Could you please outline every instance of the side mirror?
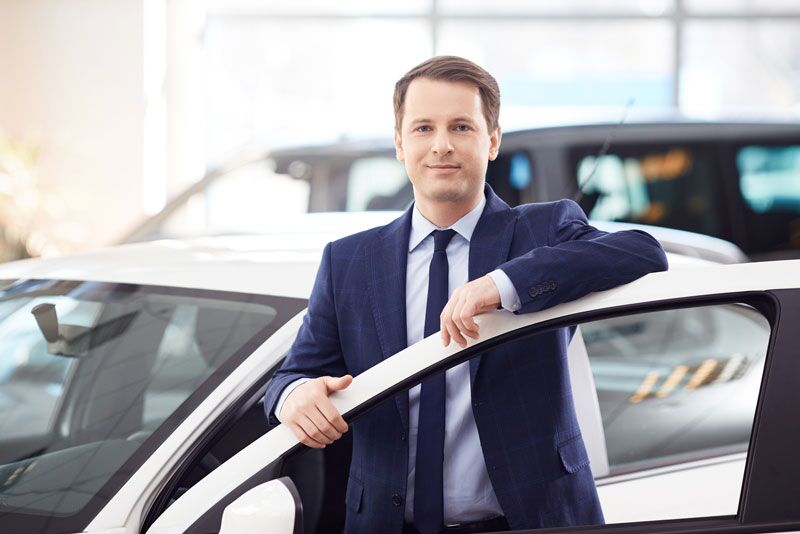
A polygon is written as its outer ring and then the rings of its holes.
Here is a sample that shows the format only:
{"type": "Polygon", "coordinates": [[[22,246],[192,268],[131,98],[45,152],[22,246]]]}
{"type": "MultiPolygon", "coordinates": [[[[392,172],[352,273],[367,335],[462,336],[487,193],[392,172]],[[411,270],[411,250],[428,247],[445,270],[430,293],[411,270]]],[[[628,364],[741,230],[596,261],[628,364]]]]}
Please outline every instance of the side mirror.
{"type": "Polygon", "coordinates": [[[224,509],[221,523],[220,534],[259,534],[267,532],[278,534],[302,534],[303,530],[302,521],[302,503],[296,487],[289,477],[282,477],[257,486],[243,494],[224,509]]]}

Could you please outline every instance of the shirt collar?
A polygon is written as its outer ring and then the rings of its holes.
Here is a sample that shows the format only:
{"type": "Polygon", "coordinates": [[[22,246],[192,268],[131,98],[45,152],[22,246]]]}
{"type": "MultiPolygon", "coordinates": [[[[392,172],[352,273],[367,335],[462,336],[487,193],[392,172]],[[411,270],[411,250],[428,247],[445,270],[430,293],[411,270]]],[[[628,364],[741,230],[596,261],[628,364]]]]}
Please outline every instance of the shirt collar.
{"type": "MultiPolygon", "coordinates": [[[[432,231],[446,228],[439,228],[423,216],[415,204],[412,213],[411,230],[409,240],[409,252],[413,251],[424,239],[430,235],[432,231]]],[[[482,213],[486,203],[485,195],[481,195],[480,201],[475,207],[449,227],[469,242],[482,213]]]]}

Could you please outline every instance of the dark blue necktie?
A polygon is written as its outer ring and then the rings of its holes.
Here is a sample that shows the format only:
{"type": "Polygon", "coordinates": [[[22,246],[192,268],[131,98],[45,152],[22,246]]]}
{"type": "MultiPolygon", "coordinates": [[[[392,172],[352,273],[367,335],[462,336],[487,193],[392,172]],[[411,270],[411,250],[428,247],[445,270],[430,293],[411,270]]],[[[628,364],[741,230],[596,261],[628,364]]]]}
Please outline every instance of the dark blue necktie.
{"type": "MultiPolygon", "coordinates": [[[[415,474],[414,523],[421,534],[439,533],[443,527],[443,460],[444,452],[446,384],[444,370],[422,381],[419,407],[419,416],[415,474]]],[[[448,299],[448,262],[446,252],[447,245],[455,234],[455,230],[436,230],[432,233],[434,238],[434,251],[430,266],[424,333],[426,337],[440,330],[440,315],[448,299]]]]}

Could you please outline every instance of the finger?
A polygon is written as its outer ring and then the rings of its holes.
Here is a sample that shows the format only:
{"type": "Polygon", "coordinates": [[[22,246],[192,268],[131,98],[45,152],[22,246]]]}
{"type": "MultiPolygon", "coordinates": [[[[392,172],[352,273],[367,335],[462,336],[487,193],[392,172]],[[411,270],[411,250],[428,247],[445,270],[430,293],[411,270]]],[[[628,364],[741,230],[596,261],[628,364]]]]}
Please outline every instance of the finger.
{"type": "Polygon", "coordinates": [[[302,426],[304,431],[308,434],[309,437],[323,446],[330,444],[331,440],[324,435],[324,434],[310,418],[306,415],[302,415],[298,420],[298,423],[302,426]]]}
{"type": "Polygon", "coordinates": [[[333,427],[329,421],[319,409],[319,408],[315,406],[312,412],[307,415],[317,427],[331,443],[341,437],[341,433],[337,429],[333,427]]]}
{"type": "Polygon", "coordinates": [[[445,347],[449,345],[451,340],[451,338],[448,331],[446,327],[442,326],[441,329],[440,334],[442,342],[445,347]]]}
{"type": "Polygon", "coordinates": [[[313,406],[306,414],[306,415],[320,432],[322,436],[311,435],[316,439],[321,442],[328,444],[332,443],[342,435],[328,422],[316,406],[313,406]]]}
{"type": "Polygon", "coordinates": [[[465,297],[461,297],[453,308],[452,315],[452,321],[458,330],[459,334],[464,335],[466,328],[463,322],[462,317],[465,301],[465,297]]]}
{"type": "Polygon", "coordinates": [[[460,311],[460,321],[463,326],[462,331],[471,338],[478,339],[479,328],[477,324],[473,319],[477,312],[477,307],[474,302],[467,301],[460,311]]]}
{"type": "Polygon", "coordinates": [[[448,321],[448,329],[451,337],[458,345],[462,347],[462,348],[466,346],[466,341],[459,329],[453,320],[448,321]]]}
{"type": "Polygon", "coordinates": [[[465,295],[459,303],[455,306],[453,313],[453,321],[462,336],[466,336],[474,338],[477,338],[477,333],[464,319],[468,316],[471,321],[470,306],[467,295],[465,295]]]}
{"type": "Polygon", "coordinates": [[[448,347],[451,341],[457,341],[458,331],[457,327],[453,322],[451,317],[447,316],[442,318],[442,332],[446,333],[447,339],[447,343],[444,345],[448,347]]]}
{"type": "Polygon", "coordinates": [[[338,432],[343,433],[347,432],[349,428],[347,424],[338,411],[328,399],[324,399],[318,403],[317,407],[325,418],[329,421],[338,432]]]}
{"type": "Polygon", "coordinates": [[[349,374],[341,377],[329,377],[331,376],[322,377],[325,385],[329,393],[342,390],[347,388],[352,382],[353,377],[349,374]]]}
{"type": "Polygon", "coordinates": [[[443,346],[448,346],[451,340],[451,336],[448,327],[448,320],[450,312],[450,308],[452,307],[452,297],[445,306],[440,315],[440,333],[442,340],[443,346]]]}
{"type": "Polygon", "coordinates": [[[447,330],[450,339],[461,345],[464,341],[458,327],[454,321],[455,313],[461,298],[461,293],[460,288],[455,291],[447,305],[441,316],[442,328],[447,330]]]}
{"type": "Polygon", "coordinates": [[[311,438],[301,425],[297,423],[292,423],[290,426],[291,429],[300,442],[305,445],[309,447],[316,448],[323,448],[324,445],[311,438]]]}

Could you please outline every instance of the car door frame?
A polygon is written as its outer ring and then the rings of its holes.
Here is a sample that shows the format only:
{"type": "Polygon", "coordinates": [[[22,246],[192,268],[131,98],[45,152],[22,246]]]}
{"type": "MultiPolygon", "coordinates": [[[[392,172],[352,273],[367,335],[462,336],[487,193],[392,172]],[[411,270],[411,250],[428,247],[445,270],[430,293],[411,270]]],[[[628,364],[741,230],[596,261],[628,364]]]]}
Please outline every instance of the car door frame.
{"type": "MultiPolygon", "coordinates": [[[[631,532],[688,531],[696,528],[749,532],[756,528],[800,528],[800,512],[792,512],[790,506],[774,509],[769,494],[769,476],[775,460],[791,458],[787,451],[800,449],[800,428],[790,443],[777,448],[763,440],[774,439],[777,415],[765,415],[764,402],[773,407],[786,399],[792,388],[784,386],[768,393],[765,387],[773,375],[776,360],[782,372],[800,367],[800,358],[791,365],[792,353],[800,347],[800,342],[791,339],[791,323],[800,319],[800,261],[707,267],[653,274],[630,284],[532,314],[516,315],[505,312],[493,312],[480,317],[484,339],[463,349],[453,346],[442,348],[435,334],[389,358],[358,376],[347,390],[334,394],[330,399],[348,421],[374,405],[420,382],[428,375],[459,364],[480,353],[507,341],[534,335],[557,328],[627,314],[732,302],[749,304],[762,312],[771,324],[771,334],[745,473],[738,514],[734,516],[686,519],[586,527],[581,531],[602,528],[606,531],[631,532]]],[[[189,490],[155,521],[148,532],[193,531],[218,527],[223,508],[250,488],[278,476],[282,460],[302,447],[285,424],[280,425],[251,444],[189,490]],[[198,515],[197,511],[209,503],[213,504],[198,515]]],[[[790,495],[800,491],[800,461],[789,469],[795,477],[782,477],[782,484],[790,495]]],[[[565,531],[561,529],[540,530],[535,532],[565,531]]],[[[792,414],[800,415],[800,405],[792,414]]]]}

